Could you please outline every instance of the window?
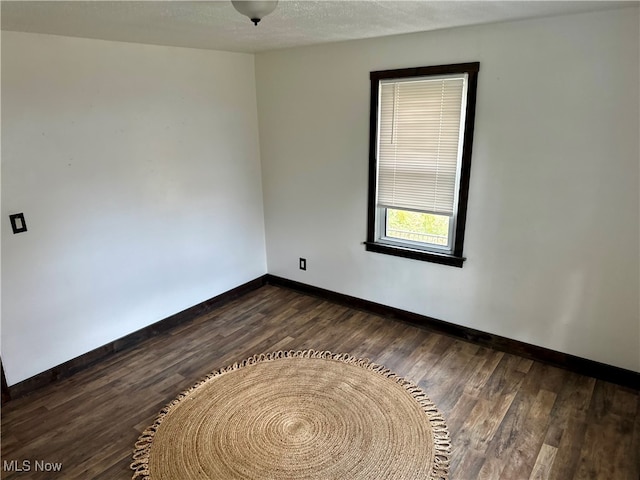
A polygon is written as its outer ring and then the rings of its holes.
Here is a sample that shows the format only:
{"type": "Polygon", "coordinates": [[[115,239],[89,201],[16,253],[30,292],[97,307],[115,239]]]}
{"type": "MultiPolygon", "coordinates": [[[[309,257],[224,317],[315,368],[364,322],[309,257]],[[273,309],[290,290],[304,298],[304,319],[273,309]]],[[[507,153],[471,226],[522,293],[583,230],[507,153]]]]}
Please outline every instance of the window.
{"type": "Polygon", "coordinates": [[[463,263],[463,244],[470,171],[477,79],[479,63],[472,63],[371,72],[371,104],[368,232],[366,250],[461,267],[463,263]]]}

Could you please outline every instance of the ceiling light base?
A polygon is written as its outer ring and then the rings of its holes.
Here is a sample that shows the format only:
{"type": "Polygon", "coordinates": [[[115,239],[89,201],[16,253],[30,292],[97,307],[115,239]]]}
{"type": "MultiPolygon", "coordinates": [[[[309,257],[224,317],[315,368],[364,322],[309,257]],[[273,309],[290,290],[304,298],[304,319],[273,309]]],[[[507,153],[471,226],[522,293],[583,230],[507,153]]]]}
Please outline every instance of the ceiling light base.
{"type": "Polygon", "coordinates": [[[276,7],[278,3],[278,0],[269,1],[231,0],[231,3],[238,12],[246,16],[257,26],[261,19],[272,12],[276,7]]]}

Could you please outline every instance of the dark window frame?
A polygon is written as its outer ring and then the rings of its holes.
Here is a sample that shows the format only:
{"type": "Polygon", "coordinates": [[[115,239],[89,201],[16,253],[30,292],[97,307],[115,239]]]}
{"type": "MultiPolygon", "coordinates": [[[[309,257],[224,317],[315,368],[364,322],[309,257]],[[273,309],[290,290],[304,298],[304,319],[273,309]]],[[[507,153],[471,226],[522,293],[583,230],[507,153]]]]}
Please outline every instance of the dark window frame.
{"type": "Polygon", "coordinates": [[[375,252],[458,267],[462,267],[466,259],[463,255],[463,250],[469,190],[471,163],[477,92],[477,79],[480,65],[479,61],[467,63],[376,71],[370,72],[371,92],[369,155],[369,179],[367,232],[366,251],[375,252]],[[459,191],[456,218],[455,235],[452,253],[439,253],[406,246],[393,245],[376,241],[377,236],[376,229],[377,161],[377,145],[379,82],[386,79],[395,79],[450,74],[464,74],[468,74],[465,124],[464,128],[459,191]]]}

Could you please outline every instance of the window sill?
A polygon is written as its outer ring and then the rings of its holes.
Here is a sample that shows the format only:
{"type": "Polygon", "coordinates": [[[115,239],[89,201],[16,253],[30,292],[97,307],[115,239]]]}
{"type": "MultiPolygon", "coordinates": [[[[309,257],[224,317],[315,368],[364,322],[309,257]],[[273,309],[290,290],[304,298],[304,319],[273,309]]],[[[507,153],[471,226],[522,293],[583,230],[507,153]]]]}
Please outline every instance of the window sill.
{"type": "Polygon", "coordinates": [[[463,263],[467,258],[448,254],[431,252],[413,248],[372,242],[364,242],[367,251],[385,254],[429,262],[462,268],[463,263]]]}

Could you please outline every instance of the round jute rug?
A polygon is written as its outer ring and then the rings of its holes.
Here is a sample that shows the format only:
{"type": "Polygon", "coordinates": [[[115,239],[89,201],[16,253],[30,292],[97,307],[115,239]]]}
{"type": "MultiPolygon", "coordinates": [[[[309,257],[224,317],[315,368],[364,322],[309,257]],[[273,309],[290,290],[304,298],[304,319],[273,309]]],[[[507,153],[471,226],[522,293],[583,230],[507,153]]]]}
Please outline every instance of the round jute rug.
{"type": "Polygon", "coordinates": [[[442,480],[448,478],[450,439],[443,417],[421,389],[380,365],[345,354],[307,350],[260,354],[213,373],[178,397],[161,411],[154,424],[143,433],[136,444],[132,463],[133,479],[154,480],[248,479],[257,480],[379,480],[442,480]]]}

